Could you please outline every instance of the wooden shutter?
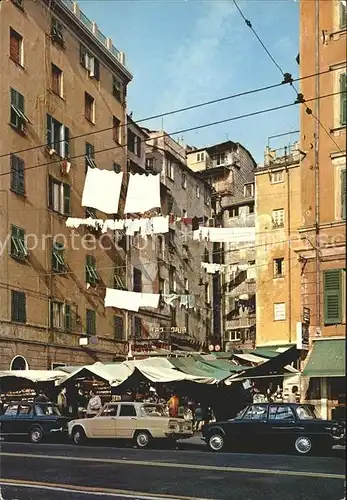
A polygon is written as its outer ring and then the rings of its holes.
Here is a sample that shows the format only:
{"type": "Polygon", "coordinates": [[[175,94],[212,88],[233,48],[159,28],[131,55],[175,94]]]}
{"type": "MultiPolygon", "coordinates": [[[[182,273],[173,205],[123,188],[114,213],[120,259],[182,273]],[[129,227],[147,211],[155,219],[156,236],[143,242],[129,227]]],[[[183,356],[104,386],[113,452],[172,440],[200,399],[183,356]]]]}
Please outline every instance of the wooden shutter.
{"type": "Polygon", "coordinates": [[[342,305],[341,294],[342,290],[341,269],[332,269],[324,271],[324,321],[326,325],[333,324],[337,324],[341,323],[342,319],[342,305]]]}
{"type": "Polygon", "coordinates": [[[53,179],[50,175],[49,177],[48,195],[48,206],[53,209],[54,205],[54,197],[53,193],[54,189],[53,190],[54,183],[53,179]]]}
{"type": "Polygon", "coordinates": [[[85,57],[87,53],[87,52],[83,45],[81,43],[80,48],[80,62],[82,65],[82,66],[86,68],[85,57]]]}
{"type": "Polygon", "coordinates": [[[71,305],[69,304],[65,304],[65,328],[67,331],[71,331],[72,327],[72,320],[71,309],[71,305]]]}
{"type": "Polygon", "coordinates": [[[122,316],[117,316],[117,314],[114,318],[115,338],[118,339],[122,340],[124,336],[124,321],[122,316]]]}
{"type": "Polygon", "coordinates": [[[340,114],[340,124],[342,125],[346,125],[347,123],[347,73],[344,73],[340,75],[340,107],[341,105],[340,114]]]}
{"type": "Polygon", "coordinates": [[[64,130],[64,157],[67,158],[70,156],[70,145],[69,140],[70,132],[68,127],[65,127],[64,130]]]}
{"type": "Polygon", "coordinates": [[[100,79],[100,65],[98,59],[94,57],[94,78],[99,81],[100,79]]]}
{"type": "Polygon", "coordinates": [[[10,56],[12,60],[19,64],[21,63],[20,58],[20,37],[15,31],[10,28],[10,56]]]}
{"type": "Polygon", "coordinates": [[[10,161],[11,165],[11,188],[15,191],[19,190],[18,189],[19,183],[19,179],[18,162],[19,158],[11,153],[10,161]]]}
{"type": "Polygon", "coordinates": [[[70,189],[70,185],[64,183],[63,186],[64,205],[64,214],[69,215],[71,212],[71,206],[70,189]]]}
{"type": "Polygon", "coordinates": [[[52,65],[52,89],[56,94],[60,95],[60,77],[61,73],[59,69],[54,65],[52,65]]]}
{"type": "Polygon", "coordinates": [[[347,189],[346,180],[346,169],[345,169],[341,171],[341,218],[346,221],[346,208],[347,200],[346,187],[347,189]]]}
{"type": "Polygon", "coordinates": [[[87,330],[87,334],[92,335],[94,335],[96,332],[96,320],[95,311],[87,309],[86,314],[87,330]]]}
{"type": "Polygon", "coordinates": [[[47,132],[46,131],[47,145],[50,147],[54,146],[53,145],[53,140],[52,127],[53,125],[52,118],[51,116],[47,114],[46,120],[46,124],[47,132]]]}
{"type": "Polygon", "coordinates": [[[24,292],[22,292],[12,291],[11,296],[11,317],[13,321],[16,321],[24,323],[26,322],[26,297],[24,292]]]}

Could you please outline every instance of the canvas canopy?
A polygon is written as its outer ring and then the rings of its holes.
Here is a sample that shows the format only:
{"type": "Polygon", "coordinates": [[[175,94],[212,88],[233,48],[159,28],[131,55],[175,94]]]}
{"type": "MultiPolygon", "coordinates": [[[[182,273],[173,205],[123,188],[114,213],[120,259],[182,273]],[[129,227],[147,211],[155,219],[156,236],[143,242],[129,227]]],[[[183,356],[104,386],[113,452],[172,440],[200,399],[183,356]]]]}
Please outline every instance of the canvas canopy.
{"type": "Polygon", "coordinates": [[[24,379],[28,380],[35,383],[40,382],[46,382],[55,381],[60,379],[66,375],[63,371],[55,370],[8,370],[0,372],[0,378],[8,378],[12,377],[24,379]]]}

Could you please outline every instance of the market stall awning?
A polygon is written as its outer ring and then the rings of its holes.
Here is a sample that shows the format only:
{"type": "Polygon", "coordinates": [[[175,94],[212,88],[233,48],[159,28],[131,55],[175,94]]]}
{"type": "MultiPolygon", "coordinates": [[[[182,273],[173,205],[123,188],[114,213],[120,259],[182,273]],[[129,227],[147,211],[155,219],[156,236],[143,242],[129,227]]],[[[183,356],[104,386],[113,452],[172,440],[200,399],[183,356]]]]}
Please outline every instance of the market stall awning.
{"type": "Polygon", "coordinates": [[[172,363],[175,368],[187,374],[214,379],[215,382],[218,382],[230,376],[230,372],[228,371],[216,369],[200,361],[196,361],[192,358],[170,358],[170,363],[172,363]]]}
{"type": "Polygon", "coordinates": [[[267,361],[267,359],[259,356],[252,353],[245,353],[241,354],[235,354],[233,355],[234,357],[243,361],[249,362],[257,364],[265,363],[263,362],[267,361]]]}
{"type": "Polygon", "coordinates": [[[65,377],[58,382],[58,385],[65,385],[67,381],[92,375],[103,380],[107,382],[112,386],[116,386],[121,384],[131,376],[134,370],[130,367],[122,363],[115,363],[105,364],[98,362],[91,365],[86,365],[79,368],[73,372],[69,374],[64,373],[65,377]]]}
{"type": "Polygon", "coordinates": [[[344,377],[346,372],[345,361],[346,339],[327,339],[325,340],[319,340],[315,341],[307,363],[303,371],[302,375],[308,377],[344,377]]]}
{"type": "Polygon", "coordinates": [[[40,382],[48,382],[57,380],[61,379],[66,376],[65,372],[57,370],[8,370],[0,372],[0,378],[19,378],[28,380],[35,383],[40,382]]]}
{"type": "Polygon", "coordinates": [[[123,364],[139,371],[149,380],[155,383],[175,382],[182,381],[190,381],[200,383],[211,384],[215,383],[215,379],[207,374],[201,375],[196,375],[180,372],[182,371],[177,370],[173,363],[165,358],[161,358],[147,359],[149,358],[143,360],[125,361],[123,364]]]}

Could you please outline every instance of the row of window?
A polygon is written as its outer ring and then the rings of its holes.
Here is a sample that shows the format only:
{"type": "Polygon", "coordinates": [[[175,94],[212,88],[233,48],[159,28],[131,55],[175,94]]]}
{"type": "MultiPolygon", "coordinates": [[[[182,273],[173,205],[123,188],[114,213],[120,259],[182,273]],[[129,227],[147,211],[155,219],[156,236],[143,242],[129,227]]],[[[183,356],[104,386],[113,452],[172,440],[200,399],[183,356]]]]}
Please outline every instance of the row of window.
{"type": "MultiPolygon", "coordinates": [[[[177,164],[173,161],[167,160],[166,165],[166,177],[172,181],[174,181],[175,177],[175,171],[177,164]]],[[[187,189],[187,175],[185,172],[181,172],[181,186],[183,189],[187,189]]],[[[209,205],[209,193],[207,189],[205,189],[204,194],[204,200],[205,204],[209,205]]],[[[196,183],[195,193],[197,198],[200,198],[201,192],[200,185],[196,183]]],[[[147,165],[153,167],[154,165],[154,159],[152,158],[148,161],[147,165]]]]}
{"type": "MultiPolygon", "coordinates": [[[[87,71],[90,78],[93,78],[98,81],[100,80],[100,64],[98,59],[82,44],[80,44],[80,63],[87,71]]],[[[10,36],[9,51],[10,57],[14,62],[23,67],[24,67],[24,43],[23,36],[10,27],[10,36]]],[[[64,30],[63,26],[56,18],[52,17],[51,24],[51,35],[52,41],[63,47],[65,46],[64,35],[64,30]]],[[[63,97],[63,71],[54,65],[52,65],[52,90],[61,97],[63,97]]],[[[125,99],[126,88],[116,76],[113,76],[112,89],[112,94],[119,102],[124,103],[125,99]]]]}
{"type": "MultiPolygon", "coordinates": [[[[73,331],[72,310],[71,305],[66,303],[51,301],[50,304],[50,327],[56,329],[67,331],[73,331]]],[[[11,291],[11,320],[20,323],[27,323],[26,302],[26,296],[25,292],[11,291]]],[[[96,314],[94,310],[86,309],[85,323],[87,335],[96,335],[97,331],[96,320],[96,314]]],[[[114,323],[114,334],[115,338],[120,340],[124,339],[124,321],[122,316],[114,315],[113,319],[114,323]]],[[[135,333],[137,336],[141,336],[142,326],[141,318],[137,317],[137,319],[134,323],[134,327],[136,324],[135,333]]]]}

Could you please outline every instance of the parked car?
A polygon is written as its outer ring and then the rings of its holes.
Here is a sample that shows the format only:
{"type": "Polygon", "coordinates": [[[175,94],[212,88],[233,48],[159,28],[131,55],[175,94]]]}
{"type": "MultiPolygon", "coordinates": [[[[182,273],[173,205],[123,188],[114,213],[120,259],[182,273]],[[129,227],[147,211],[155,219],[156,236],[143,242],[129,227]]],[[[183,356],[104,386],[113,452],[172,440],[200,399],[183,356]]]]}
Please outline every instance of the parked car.
{"type": "Polygon", "coordinates": [[[121,402],[119,403],[108,403],[100,410],[97,416],[87,419],[72,420],[68,425],[68,432],[70,436],[75,444],[82,444],[88,439],[111,439],[130,440],[134,442],[138,448],[146,448],[154,439],[164,439],[174,442],[178,439],[184,439],[193,436],[192,423],[180,418],[171,418],[165,415],[165,411],[163,405],[148,403],[121,402]]]}
{"type": "Polygon", "coordinates": [[[344,439],[345,433],[345,428],[335,421],[323,420],[314,406],[309,404],[271,403],[263,404],[252,404],[243,409],[234,419],[222,422],[217,422],[205,425],[202,430],[202,438],[207,444],[210,450],[217,452],[226,449],[246,449],[250,450],[259,449],[266,451],[270,449],[278,448],[304,455],[314,451],[327,451],[344,439]]]}
{"type": "Polygon", "coordinates": [[[67,428],[68,418],[61,415],[57,407],[50,403],[42,403],[16,402],[8,405],[5,411],[0,417],[0,432],[1,436],[27,436],[32,443],[39,443],[45,438],[49,436],[66,434],[67,428]]]}

